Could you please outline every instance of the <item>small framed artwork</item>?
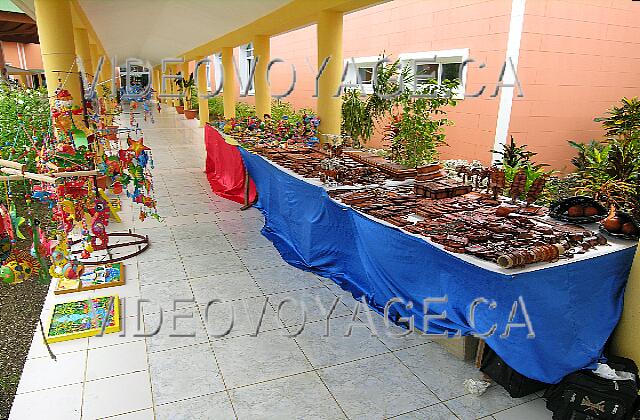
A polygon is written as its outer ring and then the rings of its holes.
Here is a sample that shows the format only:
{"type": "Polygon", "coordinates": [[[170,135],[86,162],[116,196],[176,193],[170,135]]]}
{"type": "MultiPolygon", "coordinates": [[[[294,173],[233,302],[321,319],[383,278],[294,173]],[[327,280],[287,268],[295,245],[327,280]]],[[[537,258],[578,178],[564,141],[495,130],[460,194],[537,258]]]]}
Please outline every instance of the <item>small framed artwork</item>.
{"type": "Polygon", "coordinates": [[[52,343],[93,336],[103,333],[120,332],[119,299],[117,295],[109,296],[97,297],[80,300],[61,303],[56,304],[53,308],[51,318],[47,332],[47,342],[52,343]]]}
{"type": "Polygon", "coordinates": [[[124,271],[124,265],[120,262],[115,263],[103,264],[87,269],[78,279],[58,278],[54,294],[62,294],[90,290],[123,285],[125,284],[124,271]]]}

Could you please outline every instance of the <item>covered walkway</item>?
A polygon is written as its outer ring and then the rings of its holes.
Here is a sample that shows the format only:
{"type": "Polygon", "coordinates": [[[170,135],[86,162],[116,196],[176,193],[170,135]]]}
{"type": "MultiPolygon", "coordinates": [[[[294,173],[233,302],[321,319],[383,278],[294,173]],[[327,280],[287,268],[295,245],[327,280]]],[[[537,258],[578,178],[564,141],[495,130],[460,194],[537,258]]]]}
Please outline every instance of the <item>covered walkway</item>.
{"type": "MultiPolygon", "coordinates": [[[[150,236],[151,248],[139,257],[125,261],[126,285],[107,290],[122,297],[124,332],[51,344],[58,361],[51,360],[37,330],[12,410],[11,419],[40,418],[68,420],[108,418],[127,419],[255,419],[274,418],[370,419],[375,418],[428,419],[481,418],[536,420],[550,418],[539,395],[513,400],[500,386],[493,386],[481,398],[467,394],[462,381],[481,375],[472,364],[455,359],[439,345],[416,333],[400,339],[392,335],[405,332],[397,327],[386,328],[380,316],[374,313],[370,323],[366,310],[353,322],[356,301],[331,282],[286,265],[272,245],[259,233],[264,220],[256,209],[239,212],[239,205],[212,195],[202,168],[204,164],[202,129],[166,107],[154,124],[142,124],[146,142],[153,150],[160,215],[165,217],[161,224],[152,220],[140,223],[131,209],[122,210],[123,224],[113,224],[114,230],[131,229],[150,236]],[[326,315],[338,297],[339,301],[329,320],[329,337],[325,337],[326,315]],[[306,326],[301,334],[292,338],[302,322],[302,304],[306,310],[306,326]],[[282,323],[278,321],[277,308],[287,297],[292,301],[281,308],[282,323]],[[139,318],[136,313],[137,298],[146,299],[139,318]],[[252,336],[262,311],[264,315],[258,336],[252,336]],[[206,303],[218,298],[221,302],[211,305],[206,322],[206,303]],[[230,325],[232,309],[236,323],[230,325]],[[145,331],[150,337],[135,337],[145,331]]],[[[42,315],[45,324],[52,305],[69,297],[49,294],[42,315]]],[[[100,290],[80,293],[79,298],[100,295],[100,290]]]]}

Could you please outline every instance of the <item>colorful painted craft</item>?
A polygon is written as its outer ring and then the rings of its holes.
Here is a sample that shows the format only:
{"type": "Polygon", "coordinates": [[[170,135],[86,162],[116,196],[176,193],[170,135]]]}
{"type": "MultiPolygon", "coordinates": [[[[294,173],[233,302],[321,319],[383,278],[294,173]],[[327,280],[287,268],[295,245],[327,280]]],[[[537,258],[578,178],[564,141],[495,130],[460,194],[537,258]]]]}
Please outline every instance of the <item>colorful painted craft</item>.
{"type": "Polygon", "coordinates": [[[0,268],[0,279],[7,284],[18,284],[31,278],[40,271],[40,263],[27,252],[18,250],[19,251],[12,251],[4,263],[0,268]]]}
{"type": "Polygon", "coordinates": [[[124,271],[124,267],[122,263],[111,263],[109,264],[104,264],[89,268],[81,275],[79,279],[59,278],[54,294],[62,294],[75,292],[123,285],[125,284],[124,271]]]}
{"type": "Polygon", "coordinates": [[[49,325],[47,329],[47,342],[52,343],[99,335],[103,329],[105,334],[120,331],[119,304],[119,299],[117,295],[93,298],[56,304],[54,307],[49,325]]]}
{"type": "MultiPolygon", "coordinates": [[[[16,284],[33,277],[47,283],[51,277],[60,282],[79,285],[85,263],[91,259],[94,252],[110,249],[108,228],[110,220],[121,221],[117,213],[120,207],[118,195],[124,193],[139,206],[139,216],[142,221],[147,217],[160,218],[157,212],[153,189],[153,159],[150,148],[144,144],[143,135],[135,120],[137,102],[131,102],[130,128],[119,129],[114,123],[114,117],[121,112],[117,99],[104,88],[102,98],[95,97],[84,103],[84,109],[74,104],[70,92],[63,87],[63,83],[61,79],[51,108],[51,125],[56,130],[22,126],[17,132],[27,135],[28,141],[24,145],[7,143],[0,152],[0,177],[5,183],[0,205],[0,281],[9,284],[16,284]],[[55,227],[45,224],[46,230],[33,216],[30,205],[34,199],[44,204],[51,210],[51,218],[55,227]],[[14,181],[21,182],[27,190],[24,196],[26,211],[23,216],[17,212],[23,206],[16,206],[15,198],[23,198],[12,193],[11,186],[14,181]],[[31,256],[18,254],[19,241],[31,241],[31,256]],[[127,144],[121,144],[118,132],[127,132],[127,144]],[[80,244],[72,251],[69,246],[80,244]]],[[[141,99],[145,112],[145,120],[153,110],[148,101],[151,97],[149,93],[141,99]]],[[[111,258],[100,263],[115,262],[111,258]]]]}

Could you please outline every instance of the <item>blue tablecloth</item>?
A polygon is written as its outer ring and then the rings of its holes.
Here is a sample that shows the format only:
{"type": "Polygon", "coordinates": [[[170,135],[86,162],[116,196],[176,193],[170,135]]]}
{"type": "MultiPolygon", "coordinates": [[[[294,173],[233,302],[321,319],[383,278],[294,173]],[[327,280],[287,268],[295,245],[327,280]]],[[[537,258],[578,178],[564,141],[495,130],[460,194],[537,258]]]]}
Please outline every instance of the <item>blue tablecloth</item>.
{"type": "Polygon", "coordinates": [[[488,345],[515,370],[528,377],[549,383],[556,383],[567,374],[581,368],[592,367],[601,356],[604,345],[621,316],[624,290],[635,251],[633,247],[594,258],[519,274],[509,275],[485,269],[464,261],[419,238],[407,234],[398,229],[382,224],[332,200],[323,188],[315,186],[282,171],[261,157],[241,149],[242,157],[258,191],[259,199],[255,206],[265,215],[265,225],[262,232],[274,245],[289,264],[331,279],[358,298],[365,297],[370,306],[381,313],[391,298],[399,298],[405,303],[394,303],[389,310],[390,318],[414,317],[415,327],[428,333],[463,334],[486,333],[495,325],[496,332],[486,338],[488,345]],[[426,305],[430,316],[446,313],[445,319],[424,319],[426,305]],[[525,327],[514,326],[506,338],[503,334],[510,320],[525,327]],[[433,302],[446,296],[446,302],[433,302]],[[470,311],[475,300],[475,311],[470,311]]]}

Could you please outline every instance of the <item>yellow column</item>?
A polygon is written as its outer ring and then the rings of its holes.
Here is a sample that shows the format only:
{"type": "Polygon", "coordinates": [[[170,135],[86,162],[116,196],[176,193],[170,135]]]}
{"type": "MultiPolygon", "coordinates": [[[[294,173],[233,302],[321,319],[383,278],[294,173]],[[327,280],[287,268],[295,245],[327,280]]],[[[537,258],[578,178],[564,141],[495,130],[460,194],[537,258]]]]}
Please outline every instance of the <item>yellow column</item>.
{"type": "MultiPolygon", "coordinates": [[[[207,94],[207,79],[206,64],[201,64],[198,69],[197,83],[198,97],[198,102],[199,116],[200,126],[202,127],[209,122],[209,114],[208,99],[200,97],[207,94]]],[[[213,63],[210,64],[212,67],[213,63]]],[[[200,58],[204,59],[205,57],[200,58]]]]}
{"type": "MultiPolygon", "coordinates": [[[[176,79],[170,79],[169,81],[171,89],[170,88],[170,93],[173,94],[177,94],[178,92],[178,88],[175,82],[176,79]]],[[[178,71],[178,67],[177,65],[173,65],[169,68],[171,68],[171,73],[172,75],[176,75],[178,71]]],[[[180,101],[177,99],[172,99],[171,98],[170,103],[173,107],[180,105],[180,101]]]]}
{"type": "Polygon", "coordinates": [[[85,72],[93,77],[95,70],[95,64],[92,60],[90,50],[88,33],[85,28],[74,28],[75,51],[77,56],[81,58],[82,60],[85,72]]]}
{"type": "Polygon", "coordinates": [[[254,56],[258,59],[255,70],[254,77],[255,104],[256,110],[256,114],[261,120],[265,114],[271,114],[271,93],[269,84],[267,80],[267,69],[270,59],[270,37],[266,35],[258,35],[253,38],[254,56]]]}
{"type": "Polygon", "coordinates": [[[105,58],[101,72],[103,76],[103,80],[107,81],[107,85],[111,90],[112,79],[113,75],[112,70],[112,65],[111,60],[110,60],[105,52],[103,52],[103,54],[105,58]]]}
{"type": "MultiPolygon", "coordinates": [[[[188,80],[189,76],[189,63],[190,62],[186,61],[181,64],[180,65],[180,71],[182,76],[185,81],[188,80]]],[[[182,102],[185,109],[190,109],[189,99],[187,96],[187,92],[183,90],[182,94],[184,95],[182,99],[182,102]]]]}
{"type": "Polygon", "coordinates": [[[615,354],[633,359],[636,363],[640,363],[640,334],[638,326],[640,323],[640,244],[639,244],[625,291],[623,313],[620,321],[613,335],[613,350],[615,354]]]}
{"type": "Polygon", "coordinates": [[[161,84],[160,74],[160,70],[156,67],[155,66],[152,70],[153,84],[152,86],[154,90],[153,99],[155,99],[160,92],[161,84]]]}
{"type": "MultiPolygon", "coordinates": [[[[171,79],[167,79],[165,89],[165,93],[169,94],[173,93],[173,80],[171,79]]],[[[173,73],[173,66],[171,65],[167,65],[165,74],[172,75],[173,73]]],[[[165,98],[164,101],[167,105],[172,106],[173,106],[173,99],[167,98],[165,98]]]]}
{"type": "Polygon", "coordinates": [[[322,11],[318,17],[317,32],[318,69],[326,58],[331,57],[319,79],[317,107],[320,124],[319,129],[322,134],[340,134],[341,122],[341,98],[334,96],[338,90],[341,80],[343,69],[342,38],[343,30],[343,16],[342,12],[322,11]]]}
{"type": "Polygon", "coordinates": [[[233,47],[223,47],[221,51],[223,72],[223,95],[224,117],[228,119],[235,117],[235,101],[236,101],[234,89],[235,81],[235,77],[233,61],[233,47]]]}
{"type": "MultiPolygon", "coordinates": [[[[89,47],[92,64],[97,65],[99,58],[98,48],[96,44],[91,44],[90,42],[89,47]]],[[[103,79],[103,75],[102,71],[100,75],[94,75],[94,79],[95,77],[100,83],[103,79]]],[[[95,70],[95,68],[91,70],[92,74],[95,70]]]]}
{"type": "Polygon", "coordinates": [[[28,87],[27,82],[27,76],[25,74],[21,74],[17,77],[19,77],[20,83],[24,88],[28,87]]]}
{"type": "Polygon", "coordinates": [[[75,48],[71,10],[69,0],[35,0],[34,3],[44,69],[47,80],[48,95],[53,102],[59,79],[63,81],[63,87],[69,91],[72,96],[75,105],[80,105],[83,101],[77,68],[74,64],[75,56],[75,48]]]}

